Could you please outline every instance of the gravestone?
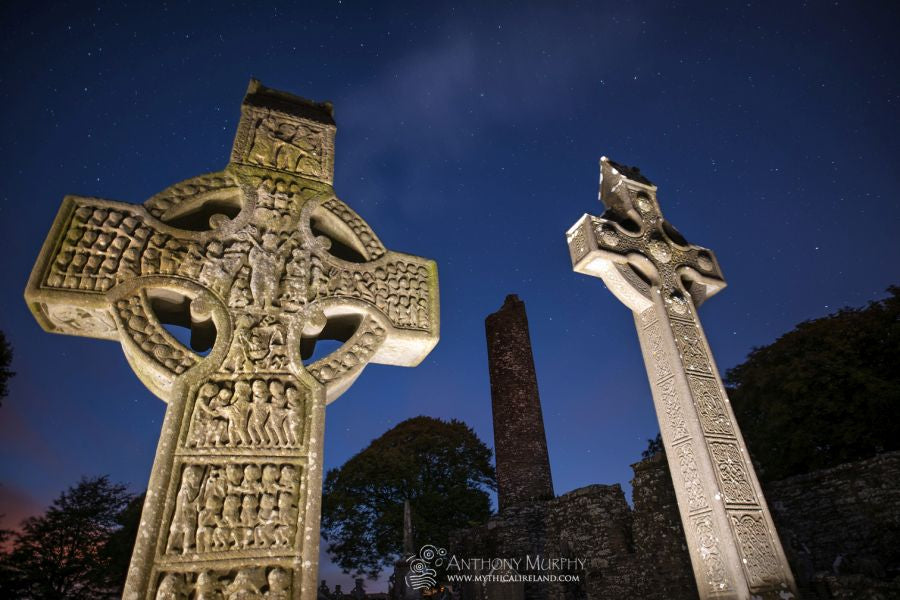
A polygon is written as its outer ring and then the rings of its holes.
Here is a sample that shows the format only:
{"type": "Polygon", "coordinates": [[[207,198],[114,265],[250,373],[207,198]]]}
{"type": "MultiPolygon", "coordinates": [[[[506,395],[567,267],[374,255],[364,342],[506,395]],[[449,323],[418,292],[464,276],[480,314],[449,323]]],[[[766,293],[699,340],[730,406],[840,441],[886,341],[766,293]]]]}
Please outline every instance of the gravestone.
{"type": "Polygon", "coordinates": [[[124,594],[126,599],[247,598],[316,598],[325,405],[346,390],[369,362],[414,367],[437,344],[439,323],[437,275],[434,261],[387,250],[369,226],[336,196],[332,186],[335,130],[331,104],[309,101],[251,82],[245,98],[230,161],[223,171],[196,177],[168,188],[139,206],[79,196],[66,196],[29,280],[25,298],[36,319],[47,331],[119,341],[134,372],[153,392],[168,403],[124,594]],[[343,341],[339,348],[316,361],[311,358],[318,340],[343,341]],[[180,343],[163,324],[190,327],[192,350],[180,343]]]}
{"type": "Polygon", "coordinates": [[[663,218],[656,197],[657,188],[636,169],[622,166],[602,157],[600,198],[607,209],[600,218],[585,214],[566,234],[574,271],[602,278],[609,290],[633,311],[700,598],[796,598],[795,583],[695,309],[726,285],[713,252],[689,243],[663,218]]]}

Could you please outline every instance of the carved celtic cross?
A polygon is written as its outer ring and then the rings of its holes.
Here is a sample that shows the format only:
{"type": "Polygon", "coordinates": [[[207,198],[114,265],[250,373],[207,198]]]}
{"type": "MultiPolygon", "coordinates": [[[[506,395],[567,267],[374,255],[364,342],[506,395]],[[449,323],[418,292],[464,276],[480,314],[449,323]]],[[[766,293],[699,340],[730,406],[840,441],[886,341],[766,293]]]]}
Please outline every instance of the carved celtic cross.
{"type": "Polygon", "coordinates": [[[333,193],[334,125],[330,104],[315,103],[250,82],[229,164],[223,171],[190,179],[164,190],[140,206],[78,196],[66,196],[28,283],[25,300],[46,331],[118,340],[137,376],[168,404],[124,594],[126,599],[259,598],[314,600],[316,592],[325,405],[346,390],[369,362],[415,366],[438,342],[438,288],[435,262],[386,250],[369,226],[333,193]],[[344,342],[336,351],[312,363],[316,341],[326,339],[344,342]],[[166,323],[191,328],[191,351],[168,332],[166,323]]]}
{"type": "Polygon", "coordinates": [[[700,598],[795,598],[795,583],[695,309],[705,300],[726,286],[713,252],[688,243],[662,216],[656,197],[657,188],[638,171],[602,158],[600,197],[606,209],[601,218],[585,215],[566,233],[574,271],[602,278],[612,293],[633,311],[700,598]]]}

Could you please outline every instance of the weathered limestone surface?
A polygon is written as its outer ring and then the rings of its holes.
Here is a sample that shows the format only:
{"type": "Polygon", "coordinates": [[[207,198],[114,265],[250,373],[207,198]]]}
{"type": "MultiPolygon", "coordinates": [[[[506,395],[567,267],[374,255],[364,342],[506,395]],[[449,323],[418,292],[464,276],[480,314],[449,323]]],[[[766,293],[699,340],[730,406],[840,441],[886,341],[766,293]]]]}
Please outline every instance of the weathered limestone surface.
{"type": "Polygon", "coordinates": [[[485,321],[492,402],[498,490],[498,504],[501,509],[526,501],[554,498],[547,445],[525,306],[516,295],[508,295],[500,310],[488,316],[485,321]]]}
{"type": "Polygon", "coordinates": [[[797,596],[793,578],[696,311],[703,301],[726,286],[713,252],[691,244],[663,218],[656,197],[656,187],[636,169],[624,167],[602,157],[600,197],[607,209],[600,218],[585,214],[566,234],[574,270],[602,278],[610,291],[632,311],[639,336],[700,597],[748,600],[752,597],[784,599],[797,596]]]}
{"type": "Polygon", "coordinates": [[[28,282],[25,299],[40,324],[48,331],[119,341],[138,378],[168,404],[124,595],[128,600],[206,598],[316,598],[324,406],[346,390],[369,362],[410,366],[418,364],[438,341],[438,275],[433,261],[387,250],[369,226],[336,196],[332,186],[335,126],[330,104],[315,103],[250,82],[230,160],[225,170],[179,182],[139,205],[67,195],[28,282]],[[309,361],[318,338],[345,341],[337,351],[314,362],[309,361]],[[163,322],[192,328],[192,350],[182,345],[163,326],[163,322]]]}

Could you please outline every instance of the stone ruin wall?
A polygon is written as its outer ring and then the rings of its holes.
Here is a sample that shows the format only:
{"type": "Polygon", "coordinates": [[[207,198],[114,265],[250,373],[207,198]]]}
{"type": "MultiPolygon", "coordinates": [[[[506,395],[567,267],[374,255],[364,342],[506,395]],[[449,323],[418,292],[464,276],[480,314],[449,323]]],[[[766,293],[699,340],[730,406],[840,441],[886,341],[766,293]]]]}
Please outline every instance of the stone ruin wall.
{"type": "Polygon", "coordinates": [[[900,598],[900,452],[890,452],[868,459],[789,478],[763,486],[781,539],[804,598],[900,598]]]}
{"type": "MultiPolygon", "coordinates": [[[[633,465],[633,510],[628,505],[619,485],[589,485],[545,502],[526,503],[506,509],[483,526],[456,533],[449,546],[457,556],[507,557],[539,554],[588,559],[583,583],[576,584],[524,584],[519,591],[482,589],[472,584],[462,590],[462,600],[512,599],[541,600],[591,600],[629,598],[652,600],[693,600],[698,598],[667,464],[661,454],[633,465]]],[[[804,599],[858,598],[900,598],[900,451],[764,485],[764,491],[804,599]]]]}

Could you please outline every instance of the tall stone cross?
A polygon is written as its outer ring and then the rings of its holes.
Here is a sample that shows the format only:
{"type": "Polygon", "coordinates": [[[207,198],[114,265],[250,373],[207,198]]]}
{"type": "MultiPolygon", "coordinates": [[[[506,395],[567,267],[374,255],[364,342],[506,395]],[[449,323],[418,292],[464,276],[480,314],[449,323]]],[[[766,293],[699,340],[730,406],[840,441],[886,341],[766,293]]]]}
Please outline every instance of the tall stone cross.
{"type": "Polygon", "coordinates": [[[119,341],[133,370],[153,392],[168,403],[124,594],[125,599],[183,600],[198,598],[258,598],[315,600],[316,594],[325,405],[346,390],[369,362],[416,366],[438,342],[438,275],[434,261],[387,250],[366,223],[336,196],[332,187],[335,127],[330,104],[315,103],[250,82],[229,164],[222,171],[177,183],[139,206],[79,196],[66,196],[28,283],[25,298],[38,321],[47,331],[119,341]],[[343,341],[333,353],[311,362],[317,339],[343,341]],[[170,334],[164,323],[191,327],[191,351],[170,334]]]}
{"type": "Polygon", "coordinates": [[[601,158],[600,198],[607,209],[600,218],[585,215],[566,233],[574,271],[602,278],[609,290],[633,312],[700,597],[739,599],[796,597],[795,583],[695,309],[726,285],[713,252],[688,243],[662,216],[656,197],[657,188],[638,171],[601,158]]]}

